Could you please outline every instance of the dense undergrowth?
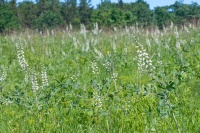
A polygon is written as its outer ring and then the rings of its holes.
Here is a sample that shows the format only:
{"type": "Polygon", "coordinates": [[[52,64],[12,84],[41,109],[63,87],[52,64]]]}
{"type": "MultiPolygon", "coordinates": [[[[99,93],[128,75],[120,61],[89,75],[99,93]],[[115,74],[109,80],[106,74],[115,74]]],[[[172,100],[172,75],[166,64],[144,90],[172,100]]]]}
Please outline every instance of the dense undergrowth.
{"type": "Polygon", "coordinates": [[[59,33],[54,33],[45,35],[29,33],[25,33],[0,37],[1,65],[0,74],[0,124],[1,132],[100,132],[161,132],[177,132],[196,133],[200,132],[200,92],[199,88],[200,68],[200,29],[188,29],[177,31],[175,27],[171,29],[166,29],[162,32],[158,30],[150,33],[131,28],[122,29],[120,30],[116,29],[112,32],[100,32],[97,28],[93,31],[85,31],[84,26],[80,32],[66,31],[59,33]]]}

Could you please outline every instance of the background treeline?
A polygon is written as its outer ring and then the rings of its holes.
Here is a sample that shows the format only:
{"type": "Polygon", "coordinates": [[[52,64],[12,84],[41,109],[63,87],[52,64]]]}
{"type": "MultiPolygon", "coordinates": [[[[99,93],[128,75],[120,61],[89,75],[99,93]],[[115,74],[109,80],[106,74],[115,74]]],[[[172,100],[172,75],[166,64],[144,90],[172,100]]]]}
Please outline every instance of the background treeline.
{"type": "Polygon", "coordinates": [[[138,0],[135,2],[129,3],[125,3],[121,0],[117,3],[113,3],[109,0],[102,0],[100,4],[95,9],[91,4],[91,0],[65,0],[65,3],[58,0],[37,0],[34,2],[30,1],[16,2],[16,0],[12,0],[8,1],[4,0],[0,0],[0,32],[5,32],[15,30],[21,30],[26,28],[33,29],[43,30],[49,28],[63,28],[71,24],[74,28],[79,28],[80,24],[84,24],[87,28],[91,28],[96,21],[101,27],[110,28],[117,26],[128,26],[137,24],[137,25],[146,27],[147,26],[158,26],[161,30],[164,26],[168,26],[172,22],[178,25],[183,25],[189,22],[194,24],[199,22],[200,16],[200,5],[197,3],[185,4],[181,1],[177,1],[173,4],[168,6],[158,7],[154,8],[154,10],[151,10],[148,3],[143,0],[138,0]]]}

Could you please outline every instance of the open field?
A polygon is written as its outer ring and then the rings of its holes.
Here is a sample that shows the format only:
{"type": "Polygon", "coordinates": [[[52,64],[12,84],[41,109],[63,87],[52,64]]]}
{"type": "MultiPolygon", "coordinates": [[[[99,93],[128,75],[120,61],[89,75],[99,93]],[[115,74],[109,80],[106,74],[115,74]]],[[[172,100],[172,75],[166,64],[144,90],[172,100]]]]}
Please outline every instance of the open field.
{"type": "Polygon", "coordinates": [[[87,133],[138,133],[142,132],[177,133],[200,133],[200,34],[200,29],[188,28],[179,31],[174,27],[162,31],[156,30],[152,32],[141,31],[136,28],[116,29],[106,33],[95,28],[94,31],[86,31],[83,25],[80,32],[67,31],[59,32],[50,31],[43,35],[35,33],[27,32],[19,34],[4,36],[0,36],[0,108],[1,112],[0,117],[0,132],[4,133],[8,132],[17,133],[27,132],[44,133],[48,132],[87,133]]]}

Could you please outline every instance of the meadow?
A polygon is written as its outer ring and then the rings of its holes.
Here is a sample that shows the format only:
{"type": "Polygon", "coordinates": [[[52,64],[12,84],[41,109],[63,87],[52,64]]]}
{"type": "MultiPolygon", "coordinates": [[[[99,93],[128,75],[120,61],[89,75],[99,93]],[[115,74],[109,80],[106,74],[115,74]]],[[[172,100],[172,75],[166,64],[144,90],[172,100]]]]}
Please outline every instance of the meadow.
{"type": "Polygon", "coordinates": [[[0,36],[0,102],[0,132],[5,133],[21,133],[25,132],[32,133],[48,133],[52,132],[75,133],[148,133],[152,132],[167,133],[200,133],[200,67],[200,29],[190,26],[179,29],[174,26],[160,30],[149,31],[135,27],[127,27],[123,29],[114,28],[110,31],[100,30],[96,24],[93,30],[87,31],[82,24],[80,31],[74,31],[71,27],[58,31],[50,30],[43,33],[39,33],[32,31],[24,31],[23,33],[0,36]]]}

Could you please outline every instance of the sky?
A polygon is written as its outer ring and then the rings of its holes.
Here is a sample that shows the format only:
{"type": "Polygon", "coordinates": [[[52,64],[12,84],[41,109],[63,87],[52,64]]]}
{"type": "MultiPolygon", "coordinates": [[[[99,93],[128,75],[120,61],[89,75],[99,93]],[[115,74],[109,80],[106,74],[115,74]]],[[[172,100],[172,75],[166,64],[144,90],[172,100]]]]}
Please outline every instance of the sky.
{"type": "MultiPolygon", "coordinates": [[[[178,0],[143,0],[149,4],[151,10],[152,9],[153,11],[154,7],[160,6],[163,6],[170,5],[175,3],[175,1],[180,1],[178,0]]],[[[191,4],[193,2],[197,2],[199,6],[200,4],[200,0],[182,0],[184,4],[191,4]]],[[[100,0],[91,0],[92,3],[91,4],[95,7],[102,1],[100,0]]],[[[124,4],[125,3],[135,2],[137,0],[123,0],[124,4]]],[[[113,2],[117,3],[119,1],[117,0],[111,0],[111,2],[113,2]]],[[[21,2],[24,0],[17,0],[17,2],[21,2]]],[[[58,0],[61,1],[66,1],[64,0],[58,0]]],[[[34,0],[29,0],[32,1],[36,1],[34,0]]],[[[80,0],[76,0],[78,1],[80,0]]]]}
{"type": "MultiPolygon", "coordinates": [[[[164,6],[174,4],[176,0],[143,0],[145,1],[149,4],[150,8],[150,9],[154,9],[154,7],[159,6],[164,6]]],[[[183,0],[183,3],[186,4],[191,4],[193,2],[197,2],[200,6],[200,0],[183,0]]],[[[97,5],[102,1],[100,0],[91,0],[92,2],[92,4],[95,8],[96,6],[97,5]]],[[[124,4],[125,3],[135,2],[137,0],[123,0],[124,4]]],[[[111,2],[113,2],[117,3],[119,1],[117,0],[111,0],[111,2]]]]}

